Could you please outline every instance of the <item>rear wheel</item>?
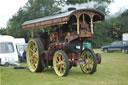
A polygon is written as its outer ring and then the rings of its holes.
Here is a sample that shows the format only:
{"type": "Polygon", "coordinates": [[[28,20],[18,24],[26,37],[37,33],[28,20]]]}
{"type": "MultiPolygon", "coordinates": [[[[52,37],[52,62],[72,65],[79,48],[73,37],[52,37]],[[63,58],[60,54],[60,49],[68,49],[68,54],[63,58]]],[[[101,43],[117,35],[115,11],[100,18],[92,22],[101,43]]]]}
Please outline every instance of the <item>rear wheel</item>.
{"type": "Polygon", "coordinates": [[[27,61],[28,67],[31,72],[42,72],[42,71],[44,67],[43,67],[41,58],[42,56],[41,57],[41,52],[43,49],[41,41],[38,39],[32,39],[30,40],[29,40],[27,48],[27,61]]]}
{"type": "Polygon", "coordinates": [[[96,54],[97,60],[97,64],[101,64],[101,54],[97,53],[96,54]]]}
{"type": "Polygon", "coordinates": [[[92,74],[95,72],[96,72],[97,63],[96,56],[93,50],[89,49],[87,49],[83,50],[83,51],[80,56],[80,57],[85,59],[85,64],[81,64],[80,67],[83,73],[92,74]]]}
{"type": "Polygon", "coordinates": [[[61,50],[57,51],[56,51],[53,58],[53,66],[55,71],[58,76],[66,76],[68,74],[69,70],[69,65],[68,58],[65,52],[61,50]]]}

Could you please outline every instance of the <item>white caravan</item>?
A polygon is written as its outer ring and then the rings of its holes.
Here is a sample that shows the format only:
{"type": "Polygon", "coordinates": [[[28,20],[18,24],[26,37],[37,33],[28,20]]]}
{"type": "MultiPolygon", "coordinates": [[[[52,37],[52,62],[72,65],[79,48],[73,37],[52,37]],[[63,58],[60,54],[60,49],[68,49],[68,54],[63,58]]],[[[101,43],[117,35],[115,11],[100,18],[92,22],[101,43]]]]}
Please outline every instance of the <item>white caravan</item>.
{"type": "Polygon", "coordinates": [[[5,35],[0,35],[0,65],[7,65],[12,64],[17,65],[18,63],[18,55],[16,47],[15,38],[11,36],[5,35]]]}

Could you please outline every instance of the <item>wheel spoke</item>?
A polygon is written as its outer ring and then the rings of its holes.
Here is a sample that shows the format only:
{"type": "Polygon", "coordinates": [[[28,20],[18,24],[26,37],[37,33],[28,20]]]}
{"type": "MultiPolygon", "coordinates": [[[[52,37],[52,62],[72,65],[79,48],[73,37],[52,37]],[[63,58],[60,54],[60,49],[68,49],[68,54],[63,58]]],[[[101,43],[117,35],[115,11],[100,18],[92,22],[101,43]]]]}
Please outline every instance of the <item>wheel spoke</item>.
{"type": "Polygon", "coordinates": [[[41,41],[38,39],[32,39],[30,40],[29,40],[27,48],[27,54],[26,52],[27,56],[27,61],[29,68],[31,72],[41,72],[43,69],[43,67],[39,58],[41,55],[40,54],[41,50],[39,49],[40,47],[38,46],[44,46],[39,43],[41,41]]]}
{"type": "MultiPolygon", "coordinates": [[[[70,68],[66,68],[69,67],[66,65],[70,65],[66,63],[65,57],[68,57],[66,56],[65,56],[64,52],[60,51],[57,51],[54,56],[53,60],[53,64],[54,68],[55,71],[58,76],[65,76],[67,73],[69,69],[70,68]]],[[[67,60],[68,62],[68,59],[67,60]]]]}
{"type": "Polygon", "coordinates": [[[60,62],[58,61],[60,60],[56,59],[56,63],[60,62]]]}
{"type": "Polygon", "coordinates": [[[97,63],[93,63],[97,61],[93,59],[95,59],[95,56],[92,50],[88,49],[86,49],[82,52],[81,57],[84,57],[85,59],[85,64],[81,65],[80,64],[81,70],[85,73],[94,73],[95,71],[96,70],[92,68],[95,68],[96,64],[97,63]]]}
{"type": "Polygon", "coordinates": [[[60,73],[63,73],[62,67],[60,67],[60,73]]]}
{"type": "Polygon", "coordinates": [[[94,63],[92,58],[91,60],[90,58],[89,63],[89,64],[93,64],[94,63]]]}
{"type": "Polygon", "coordinates": [[[63,62],[65,62],[64,56],[62,59],[63,62]]]}
{"type": "Polygon", "coordinates": [[[61,55],[58,56],[59,60],[60,62],[61,60],[61,55]]]}

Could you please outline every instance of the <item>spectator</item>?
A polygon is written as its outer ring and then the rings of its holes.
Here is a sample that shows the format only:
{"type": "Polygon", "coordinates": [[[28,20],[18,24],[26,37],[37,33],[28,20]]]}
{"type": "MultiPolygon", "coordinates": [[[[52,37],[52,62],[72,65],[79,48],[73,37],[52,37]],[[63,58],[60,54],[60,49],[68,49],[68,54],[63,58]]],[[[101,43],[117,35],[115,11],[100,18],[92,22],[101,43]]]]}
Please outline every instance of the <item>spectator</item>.
{"type": "Polygon", "coordinates": [[[24,61],[26,61],[26,49],[24,49],[24,51],[22,55],[23,62],[24,61]]]}

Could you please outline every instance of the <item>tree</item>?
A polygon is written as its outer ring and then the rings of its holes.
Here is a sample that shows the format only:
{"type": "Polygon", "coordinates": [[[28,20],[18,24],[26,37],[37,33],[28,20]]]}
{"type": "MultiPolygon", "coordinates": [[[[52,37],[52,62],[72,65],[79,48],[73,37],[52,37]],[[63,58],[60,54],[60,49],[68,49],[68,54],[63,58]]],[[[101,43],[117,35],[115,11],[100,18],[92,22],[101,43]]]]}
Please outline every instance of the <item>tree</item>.
{"type": "Polygon", "coordinates": [[[18,12],[17,11],[17,15],[16,13],[11,19],[10,18],[7,24],[7,34],[12,36],[20,38],[21,37],[22,37],[26,38],[27,36],[27,32],[21,29],[22,22],[23,23],[26,19],[25,12],[21,7],[18,12]]]}
{"type": "Polygon", "coordinates": [[[54,0],[28,0],[28,1],[25,7],[23,8],[28,9],[26,11],[29,18],[32,19],[38,18],[51,15],[55,12],[59,10],[59,9],[56,5],[54,0]]]}
{"type": "Polygon", "coordinates": [[[7,33],[6,34],[6,29],[4,28],[0,28],[0,35],[6,35],[7,33]]]}
{"type": "Polygon", "coordinates": [[[112,26],[110,22],[108,21],[110,20],[105,20],[104,22],[96,24],[95,26],[94,24],[94,34],[92,38],[91,39],[92,43],[93,41],[93,47],[100,47],[104,45],[108,45],[107,44],[112,42],[113,41],[113,37],[112,39],[111,34],[108,34],[112,32],[110,31],[112,26]]]}
{"type": "Polygon", "coordinates": [[[25,31],[21,29],[23,27],[21,27],[23,23],[24,22],[28,20],[34,19],[46,16],[51,15],[58,10],[60,9],[56,6],[55,1],[56,0],[28,0],[27,4],[22,8],[21,7],[15,15],[12,15],[14,16],[10,19],[9,20],[7,26],[7,34],[8,34],[15,37],[22,37],[26,38],[30,37],[31,33],[31,31],[26,31],[25,29],[25,31]]]}
{"type": "Polygon", "coordinates": [[[121,16],[115,17],[111,17],[111,18],[106,20],[100,24],[98,24],[96,25],[94,31],[95,29],[95,33],[94,36],[91,40],[96,44],[95,47],[98,43],[98,45],[102,46],[112,42],[113,41],[118,40],[122,40],[122,34],[124,33],[128,33],[127,20],[128,22],[128,10],[127,10],[120,15],[121,16]]]}
{"type": "Polygon", "coordinates": [[[114,21],[113,22],[113,32],[115,32],[115,36],[114,34],[113,36],[120,40],[122,40],[122,35],[123,33],[127,33],[128,31],[127,23],[128,19],[128,10],[127,10],[123,12],[120,16],[116,17],[114,21]]]}

